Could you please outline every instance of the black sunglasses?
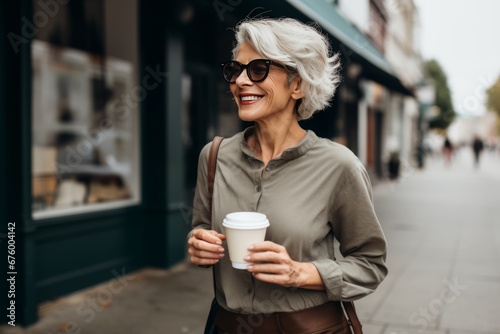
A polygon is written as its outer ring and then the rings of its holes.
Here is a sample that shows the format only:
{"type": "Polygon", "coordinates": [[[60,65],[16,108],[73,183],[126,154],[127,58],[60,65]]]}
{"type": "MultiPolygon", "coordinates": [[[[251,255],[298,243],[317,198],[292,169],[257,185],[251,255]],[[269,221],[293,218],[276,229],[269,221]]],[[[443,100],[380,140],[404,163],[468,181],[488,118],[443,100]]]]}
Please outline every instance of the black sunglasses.
{"type": "Polygon", "coordinates": [[[290,68],[284,65],[265,59],[256,59],[251,61],[245,65],[240,63],[236,61],[230,61],[221,64],[221,66],[223,77],[228,83],[235,83],[237,79],[243,71],[246,68],[248,78],[253,82],[260,82],[266,79],[269,73],[270,65],[273,65],[285,69],[290,70],[290,68]]]}

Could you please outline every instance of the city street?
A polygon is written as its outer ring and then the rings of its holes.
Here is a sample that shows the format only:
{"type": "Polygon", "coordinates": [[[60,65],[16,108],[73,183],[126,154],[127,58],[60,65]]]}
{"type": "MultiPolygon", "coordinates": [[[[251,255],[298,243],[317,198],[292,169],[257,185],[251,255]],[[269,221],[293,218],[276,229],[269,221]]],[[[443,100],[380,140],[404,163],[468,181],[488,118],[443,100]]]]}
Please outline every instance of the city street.
{"type": "Polygon", "coordinates": [[[407,176],[393,186],[383,184],[375,189],[376,208],[389,243],[388,262],[390,274],[375,293],[358,303],[359,314],[366,324],[366,333],[373,334],[441,333],[454,334],[500,333],[500,307],[497,300],[500,295],[500,204],[500,157],[485,153],[478,169],[474,169],[471,150],[467,147],[457,153],[451,165],[446,167],[440,158],[429,160],[425,172],[408,169],[407,176]]]}
{"type": "MultiPolygon", "coordinates": [[[[448,167],[440,157],[428,159],[425,170],[418,170],[406,165],[402,177],[396,182],[383,181],[374,187],[376,210],[387,237],[389,248],[387,260],[390,274],[375,293],[356,303],[366,334],[399,334],[422,333],[465,334],[487,334],[500,333],[500,264],[500,156],[489,153],[484,154],[479,168],[474,168],[470,148],[463,148],[448,167]]],[[[105,333],[135,334],[184,333],[198,334],[202,332],[212,294],[211,271],[181,263],[170,271],[143,270],[122,279],[122,290],[105,298],[103,292],[108,290],[107,283],[41,306],[39,322],[25,331],[19,328],[0,327],[0,333],[27,333],[31,334],[66,333],[98,334],[105,333]],[[89,299],[94,297],[100,302],[89,308],[89,299]]]]}

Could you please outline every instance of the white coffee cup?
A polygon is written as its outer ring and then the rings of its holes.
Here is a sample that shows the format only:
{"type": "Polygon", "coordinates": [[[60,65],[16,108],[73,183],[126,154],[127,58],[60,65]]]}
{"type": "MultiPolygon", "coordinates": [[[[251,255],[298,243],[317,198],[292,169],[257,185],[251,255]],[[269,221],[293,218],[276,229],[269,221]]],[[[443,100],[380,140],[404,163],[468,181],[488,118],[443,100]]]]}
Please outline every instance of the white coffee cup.
{"type": "Polygon", "coordinates": [[[248,247],[255,243],[264,241],[267,228],[270,224],[265,214],[254,212],[234,212],[226,215],[222,225],[224,225],[230,259],[232,263],[232,267],[238,269],[246,269],[249,263],[242,260],[249,254],[248,247]]]}

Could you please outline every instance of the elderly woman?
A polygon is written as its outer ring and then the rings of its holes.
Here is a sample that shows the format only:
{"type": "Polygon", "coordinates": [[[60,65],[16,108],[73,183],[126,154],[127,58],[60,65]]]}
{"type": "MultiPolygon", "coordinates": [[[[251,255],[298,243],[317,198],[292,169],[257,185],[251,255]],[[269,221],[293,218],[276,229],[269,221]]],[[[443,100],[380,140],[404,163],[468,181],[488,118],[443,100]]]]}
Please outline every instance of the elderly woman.
{"type": "Polygon", "coordinates": [[[316,136],[314,132],[302,129],[299,122],[327,106],[340,79],[338,75],[339,56],[332,56],[327,39],[314,28],[292,19],[260,19],[244,21],[236,27],[236,42],[232,60],[222,64],[223,77],[228,82],[241,119],[254,122],[254,126],[223,141],[219,150],[214,187],[212,218],[209,212],[211,198],[207,189],[207,163],[210,143],[201,151],[194,204],[193,229],[187,239],[191,262],[200,265],[214,265],[216,300],[220,306],[215,320],[219,333],[347,333],[349,329],[340,304],[341,300],[355,300],[373,292],[386,275],[386,241],[373,207],[370,180],[364,167],[354,154],[344,146],[316,136]],[[246,261],[252,264],[245,270],[234,269],[225,253],[226,245],[222,222],[226,214],[234,211],[251,211],[264,213],[270,222],[265,241],[251,246],[246,261]],[[334,238],[338,239],[343,259],[335,259],[334,238]]]}

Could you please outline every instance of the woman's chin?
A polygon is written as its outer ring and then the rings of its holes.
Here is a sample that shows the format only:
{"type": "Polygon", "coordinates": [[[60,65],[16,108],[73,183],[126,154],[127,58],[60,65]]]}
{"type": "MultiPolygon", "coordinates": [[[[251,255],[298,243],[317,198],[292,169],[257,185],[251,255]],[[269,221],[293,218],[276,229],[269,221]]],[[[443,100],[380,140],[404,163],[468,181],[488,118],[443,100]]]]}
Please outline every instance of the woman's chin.
{"type": "Polygon", "coordinates": [[[248,122],[253,122],[257,120],[259,118],[257,112],[241,111],[241,108],[238,113],[240,120],[248,122]]]}

